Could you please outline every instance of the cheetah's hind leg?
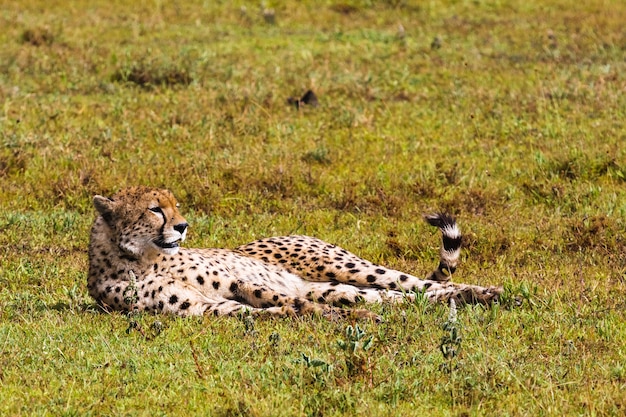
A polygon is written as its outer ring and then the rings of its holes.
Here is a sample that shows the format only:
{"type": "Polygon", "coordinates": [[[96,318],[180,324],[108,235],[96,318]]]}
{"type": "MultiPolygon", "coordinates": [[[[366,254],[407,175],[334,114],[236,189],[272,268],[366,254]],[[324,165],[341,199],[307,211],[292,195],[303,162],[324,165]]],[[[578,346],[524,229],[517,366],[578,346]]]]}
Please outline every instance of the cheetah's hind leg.
{"type": "MultiPolygon", "coordinates": [[[[232,309],[232,313],[237,313],[242,309],[248,310],[255,316],[303,316],[318,315],[331,320],[355,318],[360,319],[370,319],[376,322],[381,322],[381,318],[377,315],[368,310],[360,309],[344,309],[332,306],[326,303],[315,303],[310,297],[290,296],[277,292],[265,285],[238,280],[233,287],[233,300],[229,300],[228,304],[232,309]]],[[[360,301],[353,296],[350,304],[360,301]]],[[[345,286],[352,288],[357,289],[351,286],[345,286]]]]}
{"type": "Polygon", "coordinates": [[[321,303],[331,304],[337,306],[350,306],[360,302],[373,303],[381,303],[385,302],[394,303],[400,303],[408,300],[411,301],[415,299],[415,294],[411,293],[392,290],[353,286],[353,285],[344,284],[336,282],[307,282],[307,299],[321,303]]]}

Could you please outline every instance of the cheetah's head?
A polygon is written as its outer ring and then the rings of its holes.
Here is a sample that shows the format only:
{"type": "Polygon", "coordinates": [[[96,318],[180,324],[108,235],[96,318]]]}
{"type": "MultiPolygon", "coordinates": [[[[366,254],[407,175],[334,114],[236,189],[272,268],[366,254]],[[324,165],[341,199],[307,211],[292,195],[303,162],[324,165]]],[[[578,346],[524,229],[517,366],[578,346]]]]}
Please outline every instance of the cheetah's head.
{"type": "Polygon", "coordinates": [[[169,255],[177,254],[180,242],[185,240],[188,224],[179,212],[176,200],[171,192],[166,190],[144,187],[133,187],[122,190],[110,198],[98,195],[94,196],[94,205],[110,231],[109,237],[125,255],[140,259],[147,252],[156,250],[169,255]]]}

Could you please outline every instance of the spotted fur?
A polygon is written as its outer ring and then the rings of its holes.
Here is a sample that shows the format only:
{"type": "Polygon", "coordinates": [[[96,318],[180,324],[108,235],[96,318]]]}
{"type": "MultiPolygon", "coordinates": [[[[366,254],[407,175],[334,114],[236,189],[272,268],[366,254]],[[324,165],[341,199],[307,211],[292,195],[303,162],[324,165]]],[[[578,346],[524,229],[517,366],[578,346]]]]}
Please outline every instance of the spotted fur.
{"type": "Polygon", "coordinates": [[[178,246],[185,239],[188,227],[171,192],[147,187],[133,187],[121,191],[111,198],[94,196],[94,205],[99,214],[93,225],[90,239],[88,288],[91,295],[103,308],[126,311],[133,309],[182,315],[232,315],[247,311],[254,315],[290,316],[304,314],[319,314],[329,318],[378,318],[368,310],[337,308],[361,302],[397,302],[415,297],[415,292],[422,292],[431,301],[446,301],[452,298],[459,303],[492,303],[502,291],[500,287],[482,287],[448,282],[457,265],[461,243],[461,235],[454,218],[443,214],[427,216],[426,221],[442,230],[442,246],[439,266],[426,280],[369,262],[339,247],[309,236],[288,236],[262,239],[234,249],[189,249],[178,246]],[[136,277],[137,300],[133,302],[124,295],[130,282],[131,270],[136,277]]]}

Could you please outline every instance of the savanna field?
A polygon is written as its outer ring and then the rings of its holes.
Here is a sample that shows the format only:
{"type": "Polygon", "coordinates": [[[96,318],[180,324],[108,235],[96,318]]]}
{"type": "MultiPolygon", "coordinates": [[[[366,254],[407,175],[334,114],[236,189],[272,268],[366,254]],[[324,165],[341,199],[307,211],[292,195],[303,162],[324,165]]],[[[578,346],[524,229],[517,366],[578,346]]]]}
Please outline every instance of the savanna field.
{"type": "Polygon", "coordinates": [[[619,1],[301,1],[269,2],[0,0],[0,415],[101,416],[351,416],[563,416],[621,416],[626,415],[626,3],[619,1]],[[453,281],[505,287],[498,305],[459,308],[455,316],[448,305],[430,305],[421,298],[403,305],[369,305],[385,322],[332,322],[319,317],[285,319],[193,318],[105,313],[91,300],[86,289],[88,232],[95,217],[92,196],[109,195],[130,184],[166,187],[174,192],[190,225],[187,247],[234,247],[268,235],[307,234],[332,242],[370,260],[423,277],[437,265],[441,234],[422,220],[424,214],[443,210],[456,215],[464,235],[462,260],[453,281]],[[310,88],[317,96],[319,105],[290,105],[310,88]]]}

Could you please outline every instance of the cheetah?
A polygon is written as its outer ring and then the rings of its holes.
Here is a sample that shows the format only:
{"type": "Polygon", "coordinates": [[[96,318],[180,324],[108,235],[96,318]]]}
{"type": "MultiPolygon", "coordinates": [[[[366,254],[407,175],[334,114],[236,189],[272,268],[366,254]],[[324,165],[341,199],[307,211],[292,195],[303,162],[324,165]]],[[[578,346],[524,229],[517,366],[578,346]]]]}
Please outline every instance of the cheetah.
{"type": "Polygon", "coordinates": [[[461,234],[453,217],[443,214],[427,216],[426,220],[441,230],[443,236],[439,266],[425,279],[381,266],[360,258],[344,249],[309,236],[292,236],[265,238],[233,249],[192,249],[178,246],[187,237],[188,225],[173,194],[167,190],[140,186],[124,189],[110,198],[96,195],[93,202],[98,214],[92,226],[89,248],[88,292],[106,310],[132,311],[137,310],[158,313],[170,313],[182,316],[212,314],[220,316],[243,314],[278,316],[319,315],[332,319],[355,318],[380,318],[366,309],[344,308],[358,303],[399,302],[416,297],[416,293],[421,293],[433,302],[453,299],[458,303],[476,303],[491,304],[502,292],[502,287],[484,287],[451,283],[449,279],[457,265],[461,244],[461,234]],[[125,296],[129,288],[135,292],[135,298],[125,296]]]}

